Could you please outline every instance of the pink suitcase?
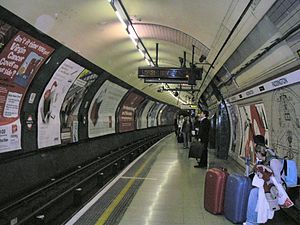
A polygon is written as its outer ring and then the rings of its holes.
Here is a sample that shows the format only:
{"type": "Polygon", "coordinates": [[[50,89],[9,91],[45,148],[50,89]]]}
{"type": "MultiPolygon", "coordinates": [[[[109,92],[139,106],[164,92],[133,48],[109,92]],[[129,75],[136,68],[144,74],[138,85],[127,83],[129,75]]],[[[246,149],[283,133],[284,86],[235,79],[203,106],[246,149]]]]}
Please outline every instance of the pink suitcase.
{"type": "Polygon", "coordinates": [[[229,175],[226,169],[220,168],[212,168],[207,171],[205,179],[204,200],[204,207],[207,211],[212,213],[215,214],[222,214],[224,210],[224,200],[225,190],[227,178],[229,175]]]}

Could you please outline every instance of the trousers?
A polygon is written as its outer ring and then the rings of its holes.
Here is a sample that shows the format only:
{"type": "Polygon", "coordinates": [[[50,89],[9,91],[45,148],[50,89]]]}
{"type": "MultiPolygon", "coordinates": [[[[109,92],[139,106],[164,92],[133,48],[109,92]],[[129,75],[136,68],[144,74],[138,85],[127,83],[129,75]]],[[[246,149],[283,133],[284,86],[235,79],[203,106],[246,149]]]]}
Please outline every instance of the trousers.
{"type": "Polygon", "coordinates": [[[257,220],[257,212],[255,211],[258,199],[258,193],[259,189],[257,188],[253,188],[250,192],[248,200],[247,213],[247,219],[246,223],[243,224],[246,225],[258,225],[257,220]]]}

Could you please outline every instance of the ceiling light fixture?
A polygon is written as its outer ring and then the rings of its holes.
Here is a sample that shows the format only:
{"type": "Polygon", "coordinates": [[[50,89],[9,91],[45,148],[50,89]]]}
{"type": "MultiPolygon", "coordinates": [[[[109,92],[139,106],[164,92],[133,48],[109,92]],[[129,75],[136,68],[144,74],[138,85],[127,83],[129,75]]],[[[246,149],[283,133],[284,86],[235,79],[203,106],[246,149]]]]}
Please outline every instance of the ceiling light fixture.
{"type": "Polygon", "coordinates": [[[156,65],[155,64],[152,58],[144,45],[142,41],[137,34],[133,26],[130,18],[124,6],[121,1],[122,0],[108,0],[108,1],[112,7],[121,23],[124,27],[126,30],[130,38],[134,45],[140,53],[148,65],[152,66],[156,65]]]}

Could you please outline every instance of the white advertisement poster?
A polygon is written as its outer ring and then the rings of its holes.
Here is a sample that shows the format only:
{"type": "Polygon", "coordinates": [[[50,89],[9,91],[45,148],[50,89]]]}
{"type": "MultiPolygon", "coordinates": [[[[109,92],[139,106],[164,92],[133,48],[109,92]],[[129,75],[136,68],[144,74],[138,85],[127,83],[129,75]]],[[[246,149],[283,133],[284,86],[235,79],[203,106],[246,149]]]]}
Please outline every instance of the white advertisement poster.
{"type": "Polygon", "coordinates": [[[38,112],[38,147],[42,148],[61,144],[61,135],[60,110],[65,97],[69,89],[77,77],[83,70],[84,68],[68,59],[66,59],[59,67],[49,82],[44,91],[39,103],[38,112]]]}
{"type": "Polygon", "coordinates": [[[270,143],[271,146],[275,148],[279,156],[287,156],[297,161],[298,167],[298,171],[300,171],[300,112],[300,85],[293,85],[295,86],[278,89],[272,93],[271,99],[271,106],[270,121],[272,125],[272,135],[273,143],[270,143]]]}
{"type": "Polygon", "coordinates": [[[164,125],[166,119],[164,118],[163,117],[164,112],[167,108],[167,105],[164,105],[159,112],[157,119],[158,117],[158,125],[164,125]]]}
{"type": "Polygon", "coordinates": [[[62,104],[60,112],[61,130],[61,139],[62,143],[70,143],[78,141],[78,112],[82,102],[82,100],[88,89],[96,80],[100,76],[86,69],[84,69],[76,79],[72,85],[69,89],[62,104]]]}
{"type": "Polygon", "coordinates": [[[159,111],[163,105],[159,103],[156,103],[156,104],[150,111],[148,115],[148,127],[152,127],[157,126],[157,118],[159,111]]]}
{"type": "Polygon", "coordinates": [[[147,128],[147,117],[149,110],[153,105],[154,103],[153,101],[149,101],[143,110],[141,118],[141,123],[138,125],[141,125],[137,128],[140,129],[147,128]]]}
{"type": "Polygon", "coordinates": [[[106,134],[115,133],[115,113],[118,106],[121,100],[128,90],[116,84],[109,81],[105,81],[96,94],[91,103],[88,114],[88,118],[89,122],[88,131],[89,138],[101,136],[106,134]]]}
{"type": "Polygon", "coordinates": [[[12,92],[8,92],[8,93],[4,109],[3,114],[4,117],[9,118],[13,118],[18,117],[19,113],[19,107],[22,96],[23,95],[18,93],[12,92]]]}
{"type": "Polygon", "coordinates": [[[11,151],[11,149],[18,149],[21,145],[21,132],[20,127],[21,129],[20,119],[17,120],[10,124],[1,126],[0,133],[0,152],[4,152],[11,151]]]}

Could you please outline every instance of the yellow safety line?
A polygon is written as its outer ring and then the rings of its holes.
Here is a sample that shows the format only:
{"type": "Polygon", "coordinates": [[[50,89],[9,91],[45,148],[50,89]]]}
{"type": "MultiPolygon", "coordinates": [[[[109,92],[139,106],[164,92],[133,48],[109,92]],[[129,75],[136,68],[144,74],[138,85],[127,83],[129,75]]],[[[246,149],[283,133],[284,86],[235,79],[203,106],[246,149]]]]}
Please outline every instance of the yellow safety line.
{"type": "MultiPolygon", "coordinates": [[[[108,219],[114,210],[123,198],[127,192],[133,184],[136,179],[132,178],[122,190],[114,200],[105,211],[98,220],[95,225],[103,225],[108,219]]],[[[147,161],[142,164],[142,165],[134,175],[133,177],[137,177],[143,170],[146,165],[150,160],[153,156],[151,156],[147,161]]]]}

